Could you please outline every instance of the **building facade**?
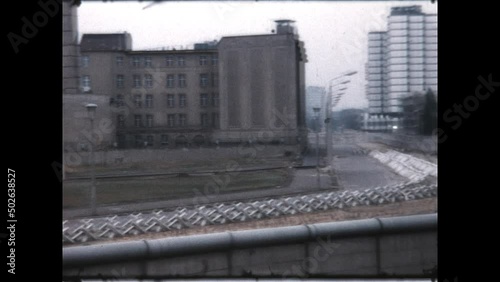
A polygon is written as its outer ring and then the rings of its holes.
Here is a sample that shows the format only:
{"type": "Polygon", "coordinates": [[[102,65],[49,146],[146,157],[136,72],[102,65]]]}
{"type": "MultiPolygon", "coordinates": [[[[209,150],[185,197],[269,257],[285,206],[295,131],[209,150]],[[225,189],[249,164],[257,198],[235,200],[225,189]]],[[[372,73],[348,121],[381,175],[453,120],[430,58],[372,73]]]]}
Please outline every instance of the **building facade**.
{"type": "Polygon", "coordinates": [[[213,130],[219,127],[218,55],[215,49],[168,50],[154,51],[134,51],[131,47],[130,34],[83,34],[81,45],[81,83],[88,93],[99,93],[108,97],[112,113],[112,119],[116,127],[116,146],[120,148],[169,147],[193,143],[201,145],[209,141],[213,130]]]}
{"type": "Polygon", "coordinates": [[[305,141],[305,113],[304,72],[305,54],[291,21],[282,20],[277,22],[277,30],[276,34],[270,34],[249,36],[223,37],[218,45],[220,82],[221,108],[220,128],[215,135],[218,140],[231,143],[244,141],[277,142],[289,144],[305,141]]]}
{"type": "MultiPolygon", "coordinates": [[[[62,91],[63,113],[63,147],[65,153],[70,153],[86,151],[88,152],[91,146],[98,150],[112,146],[116,138],[116,133],[112,118],[111,108],[109,105],[109,100],[106,95],[93,93],[86,88],[81,84],[82,80],[81,73],[82,65],[78,32],[78,8],[81,1],[75,0],[62,0],[63,26],[63,78],[62,91]],[[94,119],[94,127],[92,128],[86,105],[90,103],[94,104],[98,106],[94,119]]],[[[80,156],[72,158],[69,157],[64,159],[65,164],[70,163],[75,165],[80,163],[81,159],[80,156]]]]}
{"type": "Polygon", "coordinates": [[[110,126],[105,133],[112,137],[100,147],[131,148],[167,148],[229,143],[260,142],[295,144],[306,141],[305,135],[304,50],[290,21],[278,21],[277,33],[251,36],[223,37],[219,42],[199,43],[190,49],[177,50],[170,48],[159,50],[132,50],[132,36],[128,33],[114,34],[83,34],[79,47],[79,93],[83,98],[72,97],[66,111],[65,126],[69,127],[65,140],[70,143],[83,138],[77,134],[86,124],[75,125],[75,120],[84,120],[83,114],[75,115],[72,110],[80,109],[86,97],[99,104],[97,112],[101,114],[100,122],[110,126]]]}
{"type": "Polygon", "coordinates": [[[369,114],[393,118],[403,116],[404,110],[403,99],[416,92],[424,92],[430,89],[437,94],[437,14],[423,14],[420,6],[407,6],[405,7],[393,7],[388,18],[388,31],[369,32],[368,37],[368,61],[366,67],[367,88],[366,93],[369,103],[369,114]]]}

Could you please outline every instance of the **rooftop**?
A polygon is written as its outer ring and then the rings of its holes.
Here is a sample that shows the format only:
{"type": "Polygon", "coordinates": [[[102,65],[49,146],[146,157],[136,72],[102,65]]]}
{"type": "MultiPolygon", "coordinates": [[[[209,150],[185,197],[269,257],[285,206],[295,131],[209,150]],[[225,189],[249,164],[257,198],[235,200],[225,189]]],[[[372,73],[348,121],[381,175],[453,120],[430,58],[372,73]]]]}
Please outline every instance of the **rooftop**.
{"type": "Polygon", "coordinates": [[[81,51],[126,51],[132,49],[132,39],[130,34],[126,32],[122,33],[117,33],[95,34],[83,34],[80,45],[81,51]]]}

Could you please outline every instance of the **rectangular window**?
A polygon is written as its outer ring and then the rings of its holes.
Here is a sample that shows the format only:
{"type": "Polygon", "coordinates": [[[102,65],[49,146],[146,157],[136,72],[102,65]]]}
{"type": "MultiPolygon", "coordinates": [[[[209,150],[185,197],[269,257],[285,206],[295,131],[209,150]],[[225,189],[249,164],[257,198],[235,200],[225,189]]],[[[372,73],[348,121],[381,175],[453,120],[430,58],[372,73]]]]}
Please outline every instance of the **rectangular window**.
{"type": "Polygon", "coordinates": [[[202,65],[207,65],[207,56],[203,55],[202,54],[199,58],[199,64],[202,65]]]}
{"type": "Polygon", "coordinates": [[[217,113],[212,113],[212,124],[213,128],[219,128],[219,114],[217,113]]]}
{"type": "Polygon", "coordinates": [[[136,56],[132,57],[132,66],[135,67],[139,67],[140,65],[140,57],[136,56]]]}
{"type": "Polygon", "coordinates": [[[147,95],[146,96],[145,103],[145,107],[148,108],[153,108],[153,95],[149,94],[147,95]]]}
{"type": "Polygon", "coordinates": [[[150,57],[145,57],[144,60],[144,66],[147,67],[152,67],[152,58],[150,57]]]}
{"type": "Polygon", "coordinates": [[[120,94],[119,93],[116,97],[116,106],[119,107],[123,107],[125,103],[124,102],[124,96],[120,94]]]}
{"type": "Polygon", "coordinates": [[[121,56],[117,56],[115,59],[116,66],[121,66],[123,65],[123,61],[125,59],[121,56]]]}
{"type": "Polygon", "coordinates": [[[212,81],[212,85],[213,87],[217,87],[218,85],[218,74],[214,73],[211,74],[212,81]]]}
{"type": "Polygon", "coordinates": [[[167,94],[167,107],[171,108],[175,107],[175,98],[174,94],[167,94]]]}
{"type": "Polygon", "coordinates": [[[182,127],[186,126],[187,124],[187,118],[186,114],[179,114],[178,119],[178,125],[182,127]]]}
{"type": "Polygon", "coordinates": [[[153,86],[153,76],[150,74],[146,74],[145,77],[145,87],[148,88],[152,88],[153,86]]]}
{"type": "Polygon", "coordinates": [[[143,144],[143,140],[141,135],[135,135],[135,146],[137,147],[141,147],[145,144],[143,144]]]}
{"type": "Polygon", "coordinates": [[[140,88],[142,85],[142,80],[140,75],[133,75],[133,87],[136,88],[140,88]]]}
{"type": "Polygon", "coordinates": [[[174,86],[174,75],[167,75],[167,87],[169,88],[173,88],[174,86]]]}
{"type": "Polygon", "coordinates": [[[218,107],[219,105],[219,97],[218,93],[212,93],[212,106],[214,107],[218,107]]]}
{"type": "Polygon", "coordinates": [[[168,135],[164,135],[166,134],[162,135],[161,136],[161,145],[168,145],[168,135]]]}
{"type": "Polygon", "coordinates": [[[154,146],[154,136],[152,135],[147,135],[146,138],[147,146],[154,146]]]}
{"type": "Polygon", "coordinates": [[[137,127],[142,127],[142,119],[141,115],[134,115],[134,126],[137,127]]]}
{"type": "Polygon", "coordinates": [[[209,125],[209,117],[207,113],[202,113],[200,116],[200,120],[202,128],[203,127],[208,127],[209,125]]]}
{"type": "Polygon", "coordinates": [[[179,83],[179,87],[182,88],[186,87],[187,85],[186,79],[186,75],[184,74],[179,74],[178,77],[179,83]]]}
{"type": "Polygon", "coordinates": [[[203,93],[201,94],[200,95],[200,107],[207,107],[208,105],[208,94],[204,93],[203,93]]]}
{"type": "Polygon", "coordinates": [[[178,56],[177,58],[178,66],[185,66],[185,60],[184,56],[178,56]]]}
{"type": "Polygon", "coordinates": [[[209,82],[208,78],[208,74],[200,74],[200,86],[203,87],[207,87],[209,83],[207,82],[209,82]]]}
{"type": "Polygon", "coordinates": [[[174,127],[175,125],[175,114],[168,114],[167,117],[167,126],[170,127],[174,127]]]}
{"type": "Polygon", "coordinates": [[[182,107],[186,107],[186,94],[179,94],[179,107],[184,108],[182,107]]]}
{"type": "Polygon", "coordinates": [[[211,55],[211,59],[212,65],[217,65],[218,63],[218,56],[216,54],[212,54],[214,55],[211,55]]]}
{"type": "Polygon", "coordinates": [[[84,91],[86,91],[90,90],[91,86],[91,80],[89,75],[86,75],[82,76],[82,81],[81,79],[82,86],[84,89],[84,91]]]}
{"type": "Polygon", "coordinates": [[[154,117],[153,115],[146,115],[146,127],[150,127],[149,128],[153,127],[154,117]]]}
{"type": "Polygon", "coordinates": [[[120,115],[117,116],[117,121],[118,127],[125,127],[125,116],[120,114],[120,115]]]}
{"type": "Polygon", "coordinates": [[[89,56],[85,55],[81,57],[81,65],[84,69],[85,68],[89,66],[90,58],[89,56]]]}
{"type": "Polygon", "coordinates": [[[126,145],[126,136],[122,134],[118,134],[117,137],[117,144],[119,148],[124,148],[126,145]]]}
{"type": "Polygon", "coordinates": [[[166,59],[166,66],[169,67],[174,66],[174,57],[172,56],[167,56],[166,59]]]}
{"type": "Polygon", "coordinates": [[[141,108],[142,106],[141,95],[134,95],[134,104],[136,108],[141,108]]]}
{"type": "Polygon", "coordinates": [[[119,88],[123,88],[124,86],[124,75],[116,75],[116,87],[119,88]]]}

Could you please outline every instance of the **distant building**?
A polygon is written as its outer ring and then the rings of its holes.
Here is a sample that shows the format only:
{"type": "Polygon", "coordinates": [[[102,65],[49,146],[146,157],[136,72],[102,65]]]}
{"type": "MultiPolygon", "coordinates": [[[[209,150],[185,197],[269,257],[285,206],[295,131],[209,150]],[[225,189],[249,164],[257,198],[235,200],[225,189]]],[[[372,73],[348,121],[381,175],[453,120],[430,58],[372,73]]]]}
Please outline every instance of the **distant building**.
{"type": "Polygon", "coordinates": [[[403,99],[417,92],[424,92],[429,88],[437,94],[437,15],[421,13],[421,6],[406,6],[404,7],[393,7],[388,18],[388,31],[369,32],[368,37],[368,62],[366,66],[367,87],[366,92],[369,103],[369,113],[372,119],[383,120],[395,120],[403,117],[404,113],[403,99]]]}
{"type": "Polygon", "coordinates": [[[320,108],[319,114],[319,130],[323,130],[321,129],[324,128],[324,121],[326,117],[326,91],[324,87],[312,86],[308,86],[306,89],[306,115],[307,125],[309,129],[314,130],[317,128],[316,119],[316,114],[312,108],[320,108]]]}
{"type": "Polygon", "coordinates": [[[220,129],[213,133],[215,138],[227,142],[256,141],[260,140],[266,142],[283,142],[287,144],[295,144],[300,140],[305,140],[305,111],[304,70],[305,56],[302,44],[298,39],[292,21],[280,19],[277,23],[277,32],[273,34],[227,37],[223,37],[218,45],[220,84],[219,88],[221,97],[220,114],[220,129]]]}
{"type": "Polygon", "coordinates": [[[67,125],[74,125],[65,133],[65,143],[78,147],[78,140],[85,140],[77,133],[85,130],[85,124],[76,125],[74,120],[85,120],[84,112],[75,116],[75,112],[83,110],[85,96],[97,104],[108,137],[101,147],[136,148],[163,148],[180,146],[251,142],[296,144],[305,142],[304,50],[295,33],[292,21],[277,21],[277,33],[251,36],[224,37],[218,42],[196,43],[192,49],[132,50],[132,38],[129,33],[109,34],[84,34],[80,44],[79,91],[84,97],[69,97],[65,112],[67,125]]]}
{"type": "Polygon", "coordinates": [[[215,49],[204,48],[197,50],[134,51],[131,47],[131,36],[127,33],[121,34],[84,34],[81,43],[81,56],[83,63],[81,67],[82,88],[90,92],[107,97],[113,113],[111,118],[116,128],[116,145],[120,148],[162,147],[192,144],[202,145],[210,140],[213,129],[219,127],[218,55],[215,49]]]}

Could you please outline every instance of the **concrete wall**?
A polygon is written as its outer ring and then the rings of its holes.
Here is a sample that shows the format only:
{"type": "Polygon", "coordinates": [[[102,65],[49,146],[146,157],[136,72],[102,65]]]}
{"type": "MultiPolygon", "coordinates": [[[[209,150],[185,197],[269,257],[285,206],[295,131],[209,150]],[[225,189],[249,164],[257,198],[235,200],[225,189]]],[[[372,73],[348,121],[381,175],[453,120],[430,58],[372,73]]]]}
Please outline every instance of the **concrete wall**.
{"type": "Polygon", "coordinates": [[[63,146],[65,151],[76,151],[81,150],[83,146],[89,149],[91,132],[90,121],[85,105],[89,103],[93,103],[97,105],[96,114],[94,119],[93,140],[95,144],[95,149],[98,150],[112,147],[115,140],[115,123],[112,117],[111,110],[108,97],[102,95],[86,94],[69,94],[63,96],[63,146]]]}
{"type": "MultiPolygon", "coordinates": [[[[392,226],[380,222],[385,228],[377,230],[377,219],[318,224],[308,226],[299,226],[223,233],[137,242],[114,246],[110,244],[104,246],[67,248],[63,256],[65,261],[62,275],[69,276],[77,275],[125,277],[136,276],[151,276],[174,277],[178,276],[201,277],[288,277],[293,277],[378,276],[412,276],[429,277],[429,272],[437,266],[437,220],[435,215],[429,215],[388,218],[401,222],[392,226]],[[411,230],[414,219],[432,222],[432,224],[411,230]],[[349,231],[356,228],[360,224],[368,228],[355,234],[349,231]],[[137,254],[142,259],[132,259],[133,252],[137,254]],[[94,259],[102,258],[97,265],[94,259]],[[231,248],[232,244],[242,248],[231,248]],[[118,257],[125,261],[117,262],[118,257]],[[331,231],[322,233],[326,228],[331,231]],[[279,235],[282,230],[285,234],[279,235]]],[[[379,219],[384,223],[388,219],[379,219]]]]}

